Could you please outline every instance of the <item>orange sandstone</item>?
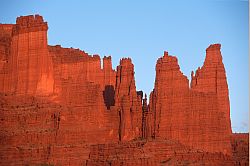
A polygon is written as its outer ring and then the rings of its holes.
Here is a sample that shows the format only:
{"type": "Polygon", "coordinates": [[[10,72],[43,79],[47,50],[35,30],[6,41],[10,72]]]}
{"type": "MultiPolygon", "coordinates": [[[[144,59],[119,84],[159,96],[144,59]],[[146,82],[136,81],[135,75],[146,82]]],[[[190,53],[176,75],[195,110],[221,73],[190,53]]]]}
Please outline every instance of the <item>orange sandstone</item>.
{"type": "Polygon", "coordinates": [[[147,96],[141,91],[136,90],[134,72],[134,66],[130,58],[122,58],[116,70],[112,69],[111,56],[103,57],[101,66],[101,59],[99,55],[90,55],[78,49],[64,48],[58,45],[50,47],[47,42],[47,34],[48,26],[40,15],[18,17],[15,24],[0,24],[0,151],[0,165],[35,165],[39,164],[66,165],[185,165],[228,165],[249,164],[248,159],[248,134],[233,134],[231,128],[228,89],[225,70],[219,44],[210,45],[206,51],[206,58],[202,67],[193,72],[190,87],[188,78],[180,71],[177,58],[164,51],[164,56],[158,59],[156,66],[156,76],[154,88],[149,97],[149,104],[147,104],[147,96]]]}

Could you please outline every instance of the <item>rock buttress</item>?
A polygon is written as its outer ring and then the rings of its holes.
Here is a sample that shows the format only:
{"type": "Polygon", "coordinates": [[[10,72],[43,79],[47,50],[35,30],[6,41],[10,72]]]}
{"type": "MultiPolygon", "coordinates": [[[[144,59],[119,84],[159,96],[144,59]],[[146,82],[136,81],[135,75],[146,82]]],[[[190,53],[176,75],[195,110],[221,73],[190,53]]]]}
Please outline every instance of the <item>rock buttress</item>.
{"type": "Polygon", "coordinates": [[[206,50],[206,58],[204,63],[202,67],[197,69],[194,76],[193,72],[192,71],[191,78],[192,76],[191,85],[191,89],[195,91],[207,93],[212,93],[216,94],[218,101],[219,106],[219,110],[224,113],[225,113],[226,123],[226,129],[228,134],[232,133],[231,127],[230,114],[229,94],[228,90],[228,86],[226,77],[226,73],[222,59],[221,50],[220,52],[221,45],[219,44],[214,44],[209,46],[206,50]]]}
{"type": "Polygon", "coordinates": [[[176,57],[170,56],[165,52],[162,58],[158,59],[156,67],[156,77],[154,89],[150,96],[150,104],[149,109],[152,110],[154,119],[153,124],[154,128],[153,137],[162,137],[164,138],[178,140],[182,143],[198,149],[202,149],[211,152],[220,152],[231,155],[230,132],[229,128],[231,128],[229,118],[229,106],[227,102],[228,97],[226,79],[223,65],[221,61],[221,57],[213,54],[218,53],[216,52],[211,55],[210,51],[211,45],[207,50],[208,55],[205,60],[204,64],[210,66],[210,60],[214,60],[217,67],[206,68],[202,73],[201,81],[203,84],[199,87],[199,79],[196,82],[197,88],[194,84],[194,75],[193,77],[190,90],[187,77],[181,73],[176,57]],[[217,76],[217,82],[215,81],[217,76]]]}
{"type": "MultiPolygon", "coordinates": [[[[225,68],[222,61],[222,57],[220,49],[221,49],[221,44],[211,44],[206,50],[206,57],[204,63],[202,67],[197,69],[194,76],[193,71],[191,74],[191,90],[197,92],[204,94],[212,94],[218,103],[217,114],[219,114],[216,121],[218,130],[218,137],[224,141],[218,145],[218,149],[223,149],[223,151],[230,154],[231,150],[229,146],[230,138],[232,133],[230,115],[230,107],[228,87],[225,68]]],[[[214,119],[207,119],[211,121],[214,119]]]]}
{"type": "Polygon", "coordinates": [[[47,33],[48,27],[46,22],[44,22],[42,16],[37,15],[33,16],[22,16],[17,18],[16,23],[13,27],[12,31],[11,48],[10,53],[11,55],[8,62],[9,72],[9,82],[10,86],[7,92],[10,92],[18,94],[45,95],[53,93],[53,88],[54,84],[52,59],[49,55],[47,45],[47,33]]]}
{"type": "Polygon", "coordinates": [[[115,105],[117,108],[120,115],[120,121],[119,136],[120,140],[130,140],[141,136],[142,113],[141,95],[137,95],[134,76],[134,67],[130,58],[124,58],[120,60],[120,64],[117,68],[116,84],[115,93],[115,105]]]}

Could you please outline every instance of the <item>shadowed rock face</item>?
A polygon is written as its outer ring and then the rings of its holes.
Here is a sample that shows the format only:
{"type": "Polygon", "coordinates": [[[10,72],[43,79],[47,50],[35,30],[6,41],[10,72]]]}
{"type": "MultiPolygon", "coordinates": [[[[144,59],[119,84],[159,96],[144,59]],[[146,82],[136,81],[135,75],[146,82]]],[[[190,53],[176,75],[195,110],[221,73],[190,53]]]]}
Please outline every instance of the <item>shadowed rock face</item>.
{"type": "Polygon", "coordinates": [[[40,15],[33,16],[22,16],[17,18],[16,24],[0,24],[0,153],[0,165],[50,164],[55,165],[119,165],[123,164],[138,165],[218,165],[225,164],[229,165],[248,164],[248,134],[232,134],[231,127],[227,80],[219,44],[210,45],[206,51],[206,58],[202,67],[193,72],[190,87],[188,78],[180,71],[177,58],[165,52],[163,57],[159,58],[156,64],[156,76],[154,88],[149,97],[149,104],[147,104],[147,96],[143,97],[143,91],[136,91],[136,87],[134,75],[134,66],[130,58],[122,58],[116,70],[112,70],[111,56],[102,58],[103,66],[99,55],[91,55],[78,49],[64,48],[58,45],[50,47],[47,43],[47,34],[48,26],[40,15]]]}
{"type": "Polygon", "coordinates": [[[108,110],[110,110],[110,107],[113,106],[114,106],[115,102],[114,98],[115,92],[114,87],[112,85],[109,85],[105,86],[105,89],[103,93],[103,96],[105,104],[108,110]]]}
{"type": "Polygon", "coordinates": [[[233,134],[231,141],[232,141],[232,148],[233,158],[236,166],[237,165],[249,165],[249,134],[247,133],[236,133],[238,134],[233,134]]]}

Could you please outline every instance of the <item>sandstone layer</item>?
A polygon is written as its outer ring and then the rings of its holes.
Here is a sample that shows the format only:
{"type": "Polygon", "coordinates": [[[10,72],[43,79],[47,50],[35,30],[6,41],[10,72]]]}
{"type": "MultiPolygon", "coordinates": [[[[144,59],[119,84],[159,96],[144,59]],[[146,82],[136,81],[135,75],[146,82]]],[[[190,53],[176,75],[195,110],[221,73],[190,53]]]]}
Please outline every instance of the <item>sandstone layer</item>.
{"type": "Polygon", "coordinates": [[[141,91],[137,91],[134,74],[134,66],[130,58],[122,58],[115,71],[112,67],[111,56],[90,55],[82,50],[70,48],[64,48],[59,45],[53,46],[48,45],[47,38],[48,24],[44,21],[42,16],[36,15],[18,17],[15,24],[0,24],[0,147],[0,165],[111,165],[249,165],[248,134],[233,134],[231,128],[229,94],[225,70],[220,50],[221,44],[210,45],[206,51],[206,58],[202,67],[191,73],[191,81],[190,86],[188,78],[180,71],[177,58],[165,52],[163,56],[157,60],[155,84],[147,104],[147,95],[141,91]]]}
{"type": "Polygon", "coordinates": [[[153,126],[153,136],[156,137],[178,140],[183,143],[199,149],[203,149],[210,152],[220,152],[231,155],[231,150],[230,139],[232,132],[231,127],[229,107],[228,88],[226,80],[226,76],[221,54],[219,44],[209,46],[207,50],[206,58],[203,66],[197,70],[194,76],[192,71],[191,89],[189,86],[189,82],[186,76],[183,75],[178,64],[177,58],[169,55],[166,51],[163,56],[157,60],[156,71],[155,88],[151,94],[149,108],[152,113],[154,121],[151,126],[153,126]]]}

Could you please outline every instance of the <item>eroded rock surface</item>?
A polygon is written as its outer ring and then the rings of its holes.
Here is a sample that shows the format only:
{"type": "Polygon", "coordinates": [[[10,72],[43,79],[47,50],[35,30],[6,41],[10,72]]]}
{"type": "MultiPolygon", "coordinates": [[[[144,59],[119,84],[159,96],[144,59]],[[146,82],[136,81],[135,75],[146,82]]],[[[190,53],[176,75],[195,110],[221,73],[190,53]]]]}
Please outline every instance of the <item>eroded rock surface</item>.
{"type": "Polygon", "coordinates": [[[15,24],[0,24],[0,148],[0,165],[41,165],[45,164],[60,165],[193,165],[248,165],[249,154],[248,147],[248,134],[233,134],[231,128],[228,89],[225,70],[219,44],[210,45],[206,51],[206,58],[203,66],[191,74],[192,78],[190,86],[188,78],[180,71],[177,58],[165,52],[163,57],[159,58],[156,65],[156,76],[154,88],[149,97],[149,105],[146,94],[136,89],[134,73],[134,66],[130,58],[122,58],[115,71],[112,67],[111,56],[104,56],[101,61],[100,55],[90,55],[82,50],[70,48],[63,48],[59,45],[49,46],[47,42],[47,34],[48,26],[42,16],[36,15],[18,17],[15,24]]]}
{"type": "Polygon", "coordinates": [[[187,77],[183,75],[178,64],[177,58],[169,55],[166,51],[163,57],[158,59],[156,67],[156,72],[155,87],[150,97],[150,103],[149,108],[152,113],[154,121],[152,125],[154,129],[154,137],[159,137],[177,140],[192,147],[205,150],[209,152],[222,152],[225,154],[231,155],[231,150],[230,139],[232,134],[231,127],[229,105],[228,90],[225,71],[220,50],[220,44],[210,45],[207,51],[206,58],[203,66],[197,70],[195,76],[192,73],[191,88],[189,88],[189,83],[187,77]]]}

